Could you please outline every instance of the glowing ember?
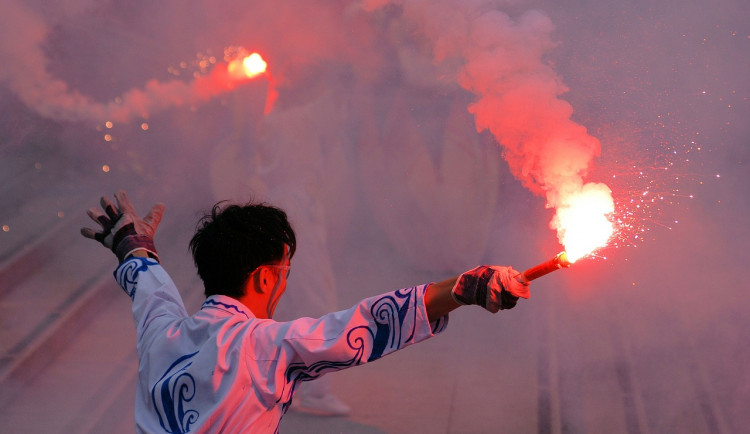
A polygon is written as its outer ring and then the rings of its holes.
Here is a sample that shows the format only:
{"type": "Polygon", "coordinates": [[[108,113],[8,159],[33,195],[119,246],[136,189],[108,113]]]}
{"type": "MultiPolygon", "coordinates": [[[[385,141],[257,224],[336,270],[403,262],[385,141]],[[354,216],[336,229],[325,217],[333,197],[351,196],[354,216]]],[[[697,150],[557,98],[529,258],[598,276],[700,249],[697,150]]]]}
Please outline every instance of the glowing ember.
{"type": "Polygon", "coordinates": [[[236,79],[243,79],[252,78],[266,72],[267,64],[258,53],[253,53],[240,59],[239,57],[233,60],[229,63],[227,68],[230,75],[236,79]]]}
{"type": "Polygon", "coordinates": [[[578,191],[566,197],[562,205],[558,207],[556,214],[551,224],[558,232],[558,238],[565,248],[568,258],[571,263],[585,256],[606,245],[615,230],[613,224],[608,218],[614,211],[614,203],[609,189],[606,185],[589,183],[585,185],[578,191]]]}
{"type": "Polygon", "coordinates": [[[267,64],[258,53],[254,53],[247,57],[243,61],[243,65],[247,76],[250,77],[260,74],[266,71],[267,64]]]}

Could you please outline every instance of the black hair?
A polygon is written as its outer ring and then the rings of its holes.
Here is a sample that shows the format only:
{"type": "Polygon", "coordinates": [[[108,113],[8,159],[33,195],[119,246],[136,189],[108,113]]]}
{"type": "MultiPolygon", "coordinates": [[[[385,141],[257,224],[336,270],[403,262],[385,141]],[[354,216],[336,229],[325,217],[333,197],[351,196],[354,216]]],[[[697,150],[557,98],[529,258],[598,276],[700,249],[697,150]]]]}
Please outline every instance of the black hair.
{"type": "Polygon", "coordinates": [[[217,294],[225,295],[236,298],[244,295],[244,284],[252,272],[260,266],[280,261],[284,255],[284,245],[289,246],[289,259],[293,256],[296,249],[296,241],[295,234],[284,211],[276,207],[260,203],[251,203],[244,205],[230,204],[222,209],[222,201],[213,206],[212,213],[204,215],[198,222],[195,233],[189,245],[198,273],[204,284],[206,297],[217,294]]]}

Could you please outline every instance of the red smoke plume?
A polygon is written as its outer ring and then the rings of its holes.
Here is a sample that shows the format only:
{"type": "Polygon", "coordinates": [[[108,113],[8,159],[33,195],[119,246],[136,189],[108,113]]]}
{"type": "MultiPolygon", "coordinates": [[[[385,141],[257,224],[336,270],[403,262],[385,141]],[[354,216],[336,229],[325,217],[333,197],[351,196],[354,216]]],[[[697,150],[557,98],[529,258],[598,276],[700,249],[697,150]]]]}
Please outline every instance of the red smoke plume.
{"type": "Polygon", "coordinates": [[[584,182],[588,168],[600,153],[600,142],[587,133],[587,129],[571,120],[573,110],[570,104],[559,97],[568,90],[544,57],[554,46],[550,36],[553,26],[548,17],[538,10],[527,11],[516,20],[497,10],[484,11],[480,3],[444,0],[428,2],[412,0],[388,1],[370,0],[364,6],[372,10],[390,3],[400,5],[404,14],[431,41],[435,65],[456,63],[455,78],[461,86],[475,95],[476,99],[467,109],[474,115],[477,131],[489,130],[503,147],[503,155],[515,177],[534,193],[546,197],[548,207],[556,209],[551,225],[573,261],[604,245],[612,234],[613,228],[607,217],[615,210],[610,190],[605,184],[584,182]]]}

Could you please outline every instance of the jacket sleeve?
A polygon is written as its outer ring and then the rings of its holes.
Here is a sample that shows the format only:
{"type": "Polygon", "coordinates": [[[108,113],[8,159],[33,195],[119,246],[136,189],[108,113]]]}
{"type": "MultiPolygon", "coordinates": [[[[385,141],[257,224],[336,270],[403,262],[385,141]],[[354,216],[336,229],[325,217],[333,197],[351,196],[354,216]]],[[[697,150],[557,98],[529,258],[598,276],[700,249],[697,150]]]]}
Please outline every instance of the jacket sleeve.
{"type": "Polygon", "coordinates": [[[251,334],[251,344],[247,346],[249,359],[248,368],[255,384],[268,394],[268,406],[290,403],[292,393],[297,381],[309,381],[329,372],[343,369],[373,361],[412,344],[422,341],[444,330],[448,321],[448,315],[432,323],[428,321],[424,302],[425,284],[384,294],[366,299],[349,309],[325,315],[317,319],[303,318],[288,322],[260,321],[251,334]]]}
{"type": "Polygon", "coordinates": [[[160,322],[173,323],[176,319],[183,318],[188,316],[181,297],[174,283],[170,277],[158,262],[149,258],[134,257],[121,263],[114,273],[116,281],[131,299],[133,303],[132,308],[137,335],[137,345],[138,353],[142,355],[142,350],[148,346],[148,336],[153,334],[147,332],[151,328],[158,328],[160,322]]]}

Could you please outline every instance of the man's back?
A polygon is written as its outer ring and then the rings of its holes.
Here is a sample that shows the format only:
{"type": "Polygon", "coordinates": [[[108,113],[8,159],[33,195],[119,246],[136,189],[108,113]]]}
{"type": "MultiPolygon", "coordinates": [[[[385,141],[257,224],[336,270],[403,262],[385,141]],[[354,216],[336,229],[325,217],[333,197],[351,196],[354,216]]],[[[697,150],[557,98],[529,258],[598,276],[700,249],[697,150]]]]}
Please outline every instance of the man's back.
{"type": "Polygon", "coordinates": [[[446,327],[447,316],[432,324],[428,323],[424,303],[425,285],[396,291],[367,299],[347,310],[328,314],[318,319],[304,318],[284,323],[258,318],[245,306],[233,298],[221,295],[210,296],[196,314],[188,316],[173,282],[157,262],[149,259],[135,258],[122,263],[116,272],[116,279],[133,300],[133,309],[137,332],[140,370],[136,402],[136,425],[140,432],[278,432],[281,417],[290,405],[296,382],[315,379],[324,373],[362,364],[432,336],[446,327]]]}
{"type": "Polygon", "coordinates": [[[283,413],[280,401],[266,388],[267,384],[259,378],[252,378],[253,371],[246,362],[245,354],[249,352],[249,335],[257,323],[266,320],[258,320],[245,307],[228,297],[212,296],[195,315],[178,319],[162,316],[151,321],[142,339],[148,342],[139,357],[140,370],[136,408],[136,421],[139,428],[149,432],[223,431],[228,432],[275,432],[283,413]]]}

